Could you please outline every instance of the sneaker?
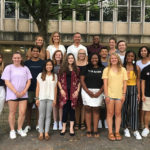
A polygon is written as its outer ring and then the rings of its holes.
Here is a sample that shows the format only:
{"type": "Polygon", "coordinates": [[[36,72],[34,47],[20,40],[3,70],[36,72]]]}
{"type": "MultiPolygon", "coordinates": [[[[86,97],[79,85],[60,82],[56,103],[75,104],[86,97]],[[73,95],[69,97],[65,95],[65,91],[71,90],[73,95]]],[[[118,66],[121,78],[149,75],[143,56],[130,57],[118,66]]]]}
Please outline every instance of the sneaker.
{"type": "Polygon", "coordinates": [[[127,137],[131,137],[130,133],[128,128],[127,127],[124,131],[124,136],[127,137]]]}
{"type": "Polygon", "coordinates": [[[107,122],[108,121],[104,120],[104,124],[105,128],[108,128],[107,122]]]}
{"type": "Polygon", "coordinates": [[[57,130],[57,122],[55,121],[53,126],[53,130],[57,130]]]}
{"type": "Polygon", "coordinates": [[[98,123],[98,128],[102,128],[102,121],[100,119],[98,123]]]}
{"type": "Polygon", "coordinates": [[[39,133],[39,125],[36,125],[36,129],[39,133]]]}
{"type": "Polygon", "coordinates": [[[62,123],[63,122],[59,121],[59,130],[62,130],[62,123]]]}
{"type": "Polygon", "coordinates": [[[16,134],[15,130],[11,130],[10,133],[9,137],[11,138],[9,139],[16,139],[16,134]]]}
{"type": "Polygon", "coordinates": [[[16,131],[18,132],[17,133],[22,137],[24,137],[28,135],[21,129],[16,131]]]}
{"type": "Polygon", "coordinates": [[[141,140],[142,138],[139,132],[138,131],[134,131],[133,135],[135,136],[137,140],[141,140]]]}
{"type": "Polygon", "coordinates": [[[148,128],[144,128],[141,135],[144,137],[147,137],[149,133],[150,132],[148,128]]]}
{"type": "Polygon", "coordinates": [[[26,133],[30,132],[28,131],[31,130],[31,126],[27,125],[24,130],[25,134],[26,133]]]}

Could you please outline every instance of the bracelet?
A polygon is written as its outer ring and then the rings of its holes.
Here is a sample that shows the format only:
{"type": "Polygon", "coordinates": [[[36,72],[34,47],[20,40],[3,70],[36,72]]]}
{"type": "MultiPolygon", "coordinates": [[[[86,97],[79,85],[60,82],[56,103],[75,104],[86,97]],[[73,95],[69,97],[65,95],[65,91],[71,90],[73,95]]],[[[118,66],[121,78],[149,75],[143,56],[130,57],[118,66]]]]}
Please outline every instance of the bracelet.
{"type": "Polygon", "coordinates": [[[40,98],[38,97],[33,98],[36,100],[37,100],[40,98]]]}

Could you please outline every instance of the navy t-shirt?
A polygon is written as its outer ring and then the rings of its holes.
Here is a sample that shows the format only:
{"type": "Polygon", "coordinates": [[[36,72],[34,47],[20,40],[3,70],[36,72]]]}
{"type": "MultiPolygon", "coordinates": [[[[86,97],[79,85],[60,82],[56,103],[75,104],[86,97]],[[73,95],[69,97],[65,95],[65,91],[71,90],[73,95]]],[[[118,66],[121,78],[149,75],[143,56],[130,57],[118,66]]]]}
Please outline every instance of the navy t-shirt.
{"type": "Polygon", "coordinates": [[[102,75],[104,67],[102,67],[94,68],[87,65],[80,73],[80,75],[86,76],[85,77],[85,83],[88,89],[89,88],[95,89],[99,89],[103,86],[103,82],[102,75]]]}
{"type": "Polygon", "coordinates": [[[150,65],[149,65],[143,69],[141,73],[141,79],[144,80],[145,80],[145,95],[146,97],[150,97],[150,65]]]}
{"type": "Polygon", "coordinates": [[[35,91],[36,89],[36,79],[39,73],[41,73],[45,64],[45,61],[40,59],[41,60],[35,61],[29,60],[25,61],[24,65],[25,63],[25,67],[26,65],[28,67],[32,75],[31,84],[28,91],[35,91]]]}

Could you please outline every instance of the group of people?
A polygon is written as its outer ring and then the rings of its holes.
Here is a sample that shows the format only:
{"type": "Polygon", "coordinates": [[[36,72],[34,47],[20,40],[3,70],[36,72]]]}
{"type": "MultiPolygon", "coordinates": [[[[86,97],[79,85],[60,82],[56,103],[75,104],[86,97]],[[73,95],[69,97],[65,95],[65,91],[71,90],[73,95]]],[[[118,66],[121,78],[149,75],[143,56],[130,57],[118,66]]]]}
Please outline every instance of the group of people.
{"type": "Polygon", "coordinates": [[[100,45],[99,40],[100,42],[99,36],[94,36],[92,45],[86,47],[81,44],[81,33],[75,33],[73,37],[74,43],[66,49],[61,43],[60,35],[57,31],[51,34],[50,41],[50,45],[45,49],[44,41],[42,36],[37,36],[35,40],[35,45],[28,50],[26,57],[27,61],[23,62],[23,58],[19,52],[14,53],[12,57],[12,64],[8,65],[4,68],[4,66],[2,54],[0,54],[0,71],[1,75],[0,84],[0,94],[5,98],[8,103],[9,109],[9,115],[8,119],[10,128],[10,139],[15,139],[17,135],[15,129],[15,117],[18,106],[18,126],[17,133],[23,137],[25,137],[31,128],[32,107],[36,107],[36,128],[39,132],[38,140],[43,140],[44,139],[49,140],[50,138],[49,131],[52,118],[51,115],[53,111],[53,130],[61,130],[59,134],[63,136],[66,134],[68,117],[70,122],[69,132],[70,136],[75,136],[75,130],[81,129],[82,130],[86,129],[86,136],[98,138],[100,135],[98,128],[102,128],[102,117],[106,115],[104,118],[104,122],[105,128],[108,128],[108,139],[112,141],[117,140],[122,140],[122,137],[120,133],[120,127],[124,128],[124,135],[127,137],[131,137],[131,129],[136,139],[139,140],[143,137],[147,137],[149,133],[150,95],[150,64],[149,51],[146,46],[142,46],[139,50],[138,54],[139,60],[137,61],[136,53],[130,50],[126,51],[127,45],[125,41],[121,40],[117,43],[116,39],[112,36],[109,40],[109,48],[105,46],[100,45]],[[143,129],[142,133],[139,132],[139,121],[143,129]],[[106,111],[102,114],[100,110],[103,105],[106,111]],[[24,130],[22,128],[26,119],[26,126],[24,130]],[[6,98],[4,87],[6,84],[6,98]],[[115,129],[113,129],[113,123],[115,123],[115,129]]]}

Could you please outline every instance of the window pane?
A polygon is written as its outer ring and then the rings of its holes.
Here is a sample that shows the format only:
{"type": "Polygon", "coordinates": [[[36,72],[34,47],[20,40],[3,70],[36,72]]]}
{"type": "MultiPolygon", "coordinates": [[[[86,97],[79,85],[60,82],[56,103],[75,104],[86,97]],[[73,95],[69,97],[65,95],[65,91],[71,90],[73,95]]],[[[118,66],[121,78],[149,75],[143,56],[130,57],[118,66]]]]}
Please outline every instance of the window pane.
{"type": "Polygon", "coordinates": [[[145,22],[150,22],[150,8],[145,8],[145,22]]]}
{"type": "Polygon", "coordinates": [[[136,22],[140,22],[141,20],[141,7],[132,7],[131,10],[131,21],[136,22]]]}
{"type": "Polygon", "coordinates": [[[67,10],[63,12],[62,15],[62,19],[65,20],[72,20],[72,10],[67,10]]]}
{"type": "Polygon", "coordinates": [[[150,0],[146,0],[145,4],[146,6],[150,6],[150,0]]]}
{"type": "Polygon", "coordinates": [[[51,4],[50,8],[50,12],[51,16],[50,17],[51,20],[58,20],[58,13],[59,15],[58,8],[59,8],[58,4],[51,4]]]}
{"type": "Polygon", "coordinates": [[[19,18],[21,18],[28,19],[29,17],[29,13],[27,13],[26,9],[22,7],[20,7],[19,10],[19,18]]]}
{"type": "Polygon", "coordinates": [[[118,21],[126,22],[127,20],[127,7],[118,7],[118,21]]]}
{"type": "Polygon", "coordinates": [[[131,4],[136,6],[140,6],[141,4],[141,0],[133,0],[131,1],[132,3],[131,4]]]}
{"type": "Polygon", "coordinates": [[[5,2],[5,18],[15,18],[15,3],[5,2]]]}
{"type": "Polygon", "coordinates": [[[90,21],[99,21],[100,15],[100,10],[98,9],[96,10],[90,10],[90,21]]]}
{"type": "Polygon", "coordinates": [[[118,0],[118,5],[127,5],[127,0],[118,0]]]}
{"type": "Polygon", "coordinates": [[[112,8],[108,7],[104,7],[103,10],[103,21],[113,21],[113,12],[112,8]]]}
{"type": "Polygon", "coordinates": [[[86,9],[84,8],[80,8],[80,9],[76,11],[76,20],[83,21],[87,20],[86,19],[86,9]]]}

